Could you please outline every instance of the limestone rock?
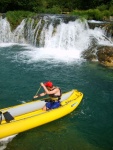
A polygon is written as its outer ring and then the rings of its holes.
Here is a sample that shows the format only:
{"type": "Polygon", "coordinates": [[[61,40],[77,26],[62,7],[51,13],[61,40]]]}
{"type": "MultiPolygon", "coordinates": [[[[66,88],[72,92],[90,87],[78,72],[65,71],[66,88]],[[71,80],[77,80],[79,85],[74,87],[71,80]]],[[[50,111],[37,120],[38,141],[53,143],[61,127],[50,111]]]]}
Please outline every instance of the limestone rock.
{"type": "Polygon", "coordinates": [[[107,66],[113,67],[113,46],[100,46],[99,48],[98,46],[97,56],[98,60],[102,65],[107,66]]]}

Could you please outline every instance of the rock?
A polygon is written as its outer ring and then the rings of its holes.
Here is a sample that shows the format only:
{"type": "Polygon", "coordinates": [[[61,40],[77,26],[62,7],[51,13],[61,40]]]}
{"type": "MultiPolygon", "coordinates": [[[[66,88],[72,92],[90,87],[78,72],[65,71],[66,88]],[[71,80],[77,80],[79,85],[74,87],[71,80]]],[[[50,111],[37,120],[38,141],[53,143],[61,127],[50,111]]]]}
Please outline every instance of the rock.
{"type": "Polygon", "coordinates": [[[97,48],[97,56],[98,60],[100,63],[101,64],[105,66],[108,66],[113,67],[113,46],[101,46],[97,48]]]}
{"type": "Polygon", "coordinates": [[[97,41],[94,37],[90,37],[91,41],[90,42],[90,47],[89,45],[88,49],[84,50],[81,54],[81,57],[88,60],[89,61],[97,61],[97,55],[96,54],[98,42],[97,41]]]}
{"type": "Polygon", "coordinates": [[[113,16],[110,16],[109,19],[111,21],[113,21],[113,16]]]}
{"type": "MultiPolygon", "coordinates": [[[[107,37],[113,37],[113,21],[98,21],[92,22],[88,21],[89,28],[92,29],[96,28],[96,27],[104,29],[106,33],[107,37]]],[[[112,17],[112,19],[113,19],[113,18],[112,17]]]]}

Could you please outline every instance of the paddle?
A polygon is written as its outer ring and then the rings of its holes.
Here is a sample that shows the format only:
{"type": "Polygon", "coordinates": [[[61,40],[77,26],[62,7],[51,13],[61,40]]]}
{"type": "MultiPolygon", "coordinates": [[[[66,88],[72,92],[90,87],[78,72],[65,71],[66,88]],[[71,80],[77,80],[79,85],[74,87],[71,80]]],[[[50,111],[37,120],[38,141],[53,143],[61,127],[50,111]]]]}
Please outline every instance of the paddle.
{"type": "MultiPolygon", "coordinates": [[[[39,92],[41,88],[41,86],[40,86],[35,95],[36,96],[39,92]]],[[[31,99],[34,100],[34,99],[35,98],[31,99]]]]}

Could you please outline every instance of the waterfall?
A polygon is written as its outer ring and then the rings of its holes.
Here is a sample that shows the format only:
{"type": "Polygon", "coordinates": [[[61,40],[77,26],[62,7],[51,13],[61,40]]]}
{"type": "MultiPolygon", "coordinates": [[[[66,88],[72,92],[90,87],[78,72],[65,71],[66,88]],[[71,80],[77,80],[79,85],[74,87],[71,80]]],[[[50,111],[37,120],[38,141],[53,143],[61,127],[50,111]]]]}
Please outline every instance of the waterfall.
{"type": "Polygon", "coordinates": [[[22,20],[21,24],[13,31],[11,31],[10,24],[7,20],[7,18],[4,18],[0,17],[0,43],[8,43],[12,42],[13,43],[28,44],[32,45],[36,47],[49,48],[55,48],[67,50],[70,49],[75,49],[83,51],[83,50],[88,48],[91,43],[92,39],[97,39],[95,40],[99,43],[109,44],[110,43],[109,40],[105,40],[108,38],[106,38],[104,30],[100,29],[101,28],[89,29],[87,21],[82,21],[78,19],[76,19],[72,21],[65,22],[62,18],[56,16],[52,16],[50,17],[45,17],[36,19],[31,18],[22,20]]]}
{"type": "Polygon", "coordinates": [[[11,37],[12,39],[12,33],[10,29],[10,25],[6,18],[4,19],[3,20],[1,16],[0,18],[0,43],[3,42],[11,42],[12,41],[11,37]]]}
{"type": "Polygon", "coordinates": [[[23,20],[19,26],[13,31],[11,31],[10,25],[6,18],[2,19],[2,17],[0,17],[0,43],[3,43],[1,42],[6,43],[11,43],[9,42],[18,43],[25,43],[26,41],[24,37],[24,29],[25,21],[23,20]]]}

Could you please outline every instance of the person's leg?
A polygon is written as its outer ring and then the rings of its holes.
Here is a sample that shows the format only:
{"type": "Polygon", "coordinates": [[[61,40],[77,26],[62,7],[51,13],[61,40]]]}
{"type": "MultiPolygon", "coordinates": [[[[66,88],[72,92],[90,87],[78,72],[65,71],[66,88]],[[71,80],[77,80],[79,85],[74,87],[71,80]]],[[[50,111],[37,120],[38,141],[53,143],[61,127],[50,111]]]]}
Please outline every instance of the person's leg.
{"type": "Polygon", "coordinates": [[[51,104],[52,106],[51,102],[47,102],[46,104],[42,109],[45,111],[49,109],[51,109],[51,104]]]}
{"type": "Polygon", "coordinates": [[[60,106],[60,102],[53,102],[51,108],[51,109],[58,108],[60,106]]]}
{"type": "Polygon", "coordinates": [[[51,109],[58,108],[60,106],[60,102],[50,102],[46,103],[46,104],[43,108],[44,112],[45,111],[49,109],[51,109]]]}
{"type": "Polygon", "coordinates": [[[46,109],[46,105],[41,109],[45,111],[48,109],[46,109]]]}

